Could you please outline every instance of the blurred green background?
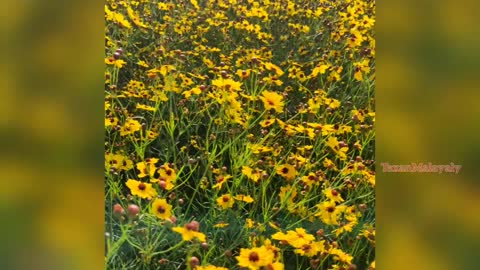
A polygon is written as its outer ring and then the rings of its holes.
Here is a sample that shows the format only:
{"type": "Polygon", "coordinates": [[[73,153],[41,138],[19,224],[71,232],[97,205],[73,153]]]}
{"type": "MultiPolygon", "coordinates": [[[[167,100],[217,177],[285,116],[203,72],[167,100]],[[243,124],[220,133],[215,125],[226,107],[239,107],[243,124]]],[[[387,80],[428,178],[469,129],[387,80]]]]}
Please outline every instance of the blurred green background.
{"type": "MultiPolygon", "coordinates": [[[[480,127],[480,92],[478,88],[480,77],[480,50],[479,5],[478,1],[390,1],[377,3],[377,93],[377,141],[377,263],[379,269],[477,269],[480,238],[480,188],[477,181],[480,157],[480,145],[477,140],[480,127]],[[455,163],[463,166],[459,174],[397,174],[381,172],[380,162],[395,164],[408,164],[412,162],[455,163]]],[[[8,1],[1,10],[2,48],[0,112],[1,155],[0,166],[3,176],[0,189],[2,224],[2,269],[104,269],[103,135],[104,10],[102,1],[8,1]]]]}
{"type": "Polygon", "coordinates": [[[480,129],[480,92],[478,88],[480,77],[480,54],[479,1],[387,1],[377,2],[377,56],[376,73],[377,121],[376,125],[377,193],[377,264],[379,269],[478,269],[478,253],[480,246],[480,190],[478,181],[480,158],[480,145],[477,140],[480,129]],[[435,164],[461,164],[462,168],[459,174],[381,173],[381,161],[393,164],[410,164],[414,162],[431,162],[435,164]]]}
{"type": "Polygon", "coordinates": [[[0,98],[0,139],[1,147],[0,168],[2,178],[0,190],[2,249],[2,269],[102,269],[104,248],[103,209],[103,160],[104,130],[103,125],[104,25],[104,9],[102,1],[8,1],[1,7],[2,55],[0,78],[3,83],[0,98]]]}

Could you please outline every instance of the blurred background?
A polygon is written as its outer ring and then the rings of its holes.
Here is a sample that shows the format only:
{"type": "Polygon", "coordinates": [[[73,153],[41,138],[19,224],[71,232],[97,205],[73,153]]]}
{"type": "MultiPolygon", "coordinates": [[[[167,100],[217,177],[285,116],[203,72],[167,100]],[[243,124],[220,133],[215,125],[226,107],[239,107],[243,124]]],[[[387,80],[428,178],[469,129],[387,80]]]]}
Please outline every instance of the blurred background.
{"type": "Polygon", "coordinates": [[[480,144],[478,140],[480,128],[480,94],[478,90],[480,78],[480,49],[480,23],[478,13],[480,2],[467,0],[455,1],[377,1],[377,31],[376,98],[377,121],[376,125],[377,197],[377,269],[436,269],[477,269],[480,261],[478,255],[480,247],[480,189],[478,179],[480,168],[480,144]],[[382,173],[380,165],[383,161],[392,164],[430,163],[440,165],[453,163],[463,165],[459,174],[411,173],[382,173]]]}
{"type": "Polygon", "coordinates": [[[0,269],[102,269],[104,260],[103,193],[103,161],[104,129],[103,124],[104,26],[104,10],[103,1],[20,1],[6,0],[1,9],[2,47],[0,105],[0,170],[2,175],[0,192],[2,260],[0,269]]]}
{"type": "MultiPolygon", "coordinates": [[[[478,182],[480,147],[477,139],[480,128],[480,94],[478,90],[480,53],[479,2],[474,0],[398,1],[377,2],[377,84],[376,88],[377,120],[377,259],[378,269],[477,269],[480,244],[480,186],[478,182]],[[461,164],[460,174],[381,173],[381,161],[393,164],[409,164],[413,162],[431,162],[435,164],[461,164]]],[[[3,175],[0,188],[0,213],[2,217],[2,269],[104,269],[103,135],[104,9],[102,1],[7,1],[1,11],[2,46],[0,106],[0,131],[1,141],[0,167],[3,175]]]]}

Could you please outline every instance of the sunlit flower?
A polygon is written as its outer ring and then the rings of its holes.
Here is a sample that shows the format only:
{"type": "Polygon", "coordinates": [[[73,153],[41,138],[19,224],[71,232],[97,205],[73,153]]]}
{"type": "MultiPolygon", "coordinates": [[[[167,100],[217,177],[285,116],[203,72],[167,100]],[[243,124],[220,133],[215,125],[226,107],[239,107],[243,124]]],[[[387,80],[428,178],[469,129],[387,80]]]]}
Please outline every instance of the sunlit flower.
{"type": "Polygon", "coordinates": [[[204,242],[206,241],[206,235],[200,232],[199,233],[198,222],[193,221],[193,222],[185,224],[185,226],[181,227],[180,226],[171,228],[173,231],[178,233],[181,234],[183,242],[184,241],[190,241],[194,239],[198,239],[199,241],[204,242]]]}
{"type": "Polygon", "coordinates": [[[343,202],[344,200],[341,196],[339,192],[337,190],[329,188],[327,188],[322,191],[328,199],[334,202],[339,203],[343,202]]]}
{"type": "Polygon", "coordinates": [[[167,219],[171,218],[172,214],[171,215],[172,205],[168,204],[166,200],[164,199],[157,199],[153,202],[152,207],[152,213],[161,219],[167,219]]]}
{"type": "Polygon", "coordinates": [[[297,171],[294,166],[293,166],[289,164],[285,164],[280,166],[276,169],[277,174],[281,175],[282,176],[286,179],[288,180],[292,180],[296,177],[297,173],[297,171]]]}
{"type": "Polygon", "coordinates": [[[321,241],[317,242],[311,242],[303,245],[294,250],[295,253],[303,256],[312,257],[320,253],[325,251],[325,247],[324,242],[326,241],[321,241]]]}
{"type": "Polygon", "coordinates": [[[131,179],[129,179],[126,183],[127,186],[130,190],[132,195],[135,195],[145,199],[151,199],[156,196],[157,196],[157,192],[152,186],[152,184],[147,183],[143,183],[143,182],[131,179]]]}
{"type": "Polygon", "coordinates": [[[216,177],[217,184],[213,185],[212,188],[222,189],[220,188],[222,188],[223,184],[227,182],[227,180],[232,179],[232,176],[230,175],[220,175],[216,177]]]}
{"type": "Polygon", "coordinates": [[[318,211],[315,215],[315,216],[319,216],[323,223],[327,224],[328,225],[338,225],[338,219],[340,214],[345,208],[345,206],[338,206],[332,201],[325,201],[317,205],[318,211]]]}
{"type": "Polygon", "coordinates": [[[222,207],[222,209],[227,209],[233,207],[233,206],[235,202],[234,198],[229,194],[225,194],[216,199],[218,205],[222,207]]]}
{"type": "Polygon", "coordinates": [[[120,135],[122,136],[126,136],[134,133],[140,130],[141,128],[141,124],[136,120],[132,119],[128,119],[125,124],[124,124],[120,130],[120,135]]]}
{"type": "Polygon", "coordinates": [[[194,269],[197,270],[228,270],[228,268],[215,266],[211,265],[207,265],[209,266],[198,266],[194,269]]]}
{"type": "Polygon", "coordinates": [[[224,228],[228,226],[229,226],[229,224],[224,222],[218,222],[220,223],[216,223],[216,224],[212,226],[215,228],[224,228]]]}
{"type": "Polygon", "coordinates": [[[283,96],[275,92],[269,91],[263,91],[261,96],[259,97],[263,102],[265,109],[268,110],[274,109],[277,113],[282,113],[283,111],[284,105],[283,96]]]}
{"type": "Polygon", "coordinates": [[[251,203],[255,201],[254,200],[251,196],[247,195],[243,195],[239,194],[241,195],[237,195],[233,198],[236,200],[242,201],[247,203],[251,203]]]}
{"type": "Polygon", "coordinates": [[[294,230],[289,230],[286,234],[281,232],[278,232],[273,235],[272,234],[272,239],[277,240],[285,241],[286,242],[290,245],[296,248],[301,248],[305,245],[307,245],[311,243],[311,242],[315,240],[314,236],[306,232],[307,231],[303,228],[297,228],[294,230]]]}
{"type": "Polygon", "coordinates": [[[263,246],[249,249],[241,248],[240,255],[236,257],[239,266],[248,268],[250,270],[257,270],[264,266],[266,266],[272,263],[274,258],[274,255],[272,251],[263,246]]]}
{"type": "Polygon", "coordinates": [[[247,166],[243,166],[242,169],[242,174],[243,174],[253,181],[256,182],[257,182],[261,179],[262,175],[262,171],[258,169],[252,169],[252,168],[247,166]]]}

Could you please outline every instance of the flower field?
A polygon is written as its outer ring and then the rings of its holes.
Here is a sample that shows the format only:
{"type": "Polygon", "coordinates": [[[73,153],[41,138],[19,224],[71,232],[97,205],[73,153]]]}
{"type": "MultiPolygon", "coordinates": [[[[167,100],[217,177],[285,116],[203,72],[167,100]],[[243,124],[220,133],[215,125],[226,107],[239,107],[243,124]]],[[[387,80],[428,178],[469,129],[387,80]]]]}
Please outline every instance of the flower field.
{"type": "Polygon", "coordinates": [[[107,0],[105,4],[105,249],[106,269],[171,269],[206,270],[245,269],[254,270],[375,269],[375,169],[374,165],[375,81],[375,41],[374,36],[375,0],[277,0],[159,0],[119,1],[107,0]]]}

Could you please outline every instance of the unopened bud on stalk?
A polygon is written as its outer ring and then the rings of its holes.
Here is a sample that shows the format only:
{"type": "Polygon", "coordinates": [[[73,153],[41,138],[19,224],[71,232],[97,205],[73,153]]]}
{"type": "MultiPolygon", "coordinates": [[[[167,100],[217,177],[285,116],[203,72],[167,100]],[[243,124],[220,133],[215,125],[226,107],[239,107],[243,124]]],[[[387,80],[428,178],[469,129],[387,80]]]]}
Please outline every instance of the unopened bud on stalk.
{"type": "Polygon", "coordinates": [[[164,180],[160,180],[162,181],[159,181],[159,184],[160,188],[165,189],[166,187],[166,182],[164,180]]]}
{"type": "Polygon", "coordinates": [[[200,262],[198,258],[194,256],[192,257],[191,257],[189,262],[191,267],[194,268],[200,264],[200,262]]]}
{"type": "Polygon", "coordinates": [[[134,204],[130,204],[129,206],[128,204],[128,210],[127,208],[128,214],[128,216],[131,218],[136,218],[138,215],[140,210],[138,206],[134,204]]]}
{"type": "Polygon", "coordinates": [[[117,204],[114,205],[113,210],[114,215],[118,218],[119,217],[125,214],[125,210],[124,209],[121,205],[117,203],[117,204]]]}

